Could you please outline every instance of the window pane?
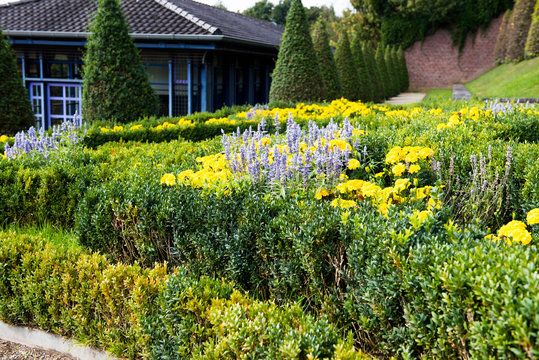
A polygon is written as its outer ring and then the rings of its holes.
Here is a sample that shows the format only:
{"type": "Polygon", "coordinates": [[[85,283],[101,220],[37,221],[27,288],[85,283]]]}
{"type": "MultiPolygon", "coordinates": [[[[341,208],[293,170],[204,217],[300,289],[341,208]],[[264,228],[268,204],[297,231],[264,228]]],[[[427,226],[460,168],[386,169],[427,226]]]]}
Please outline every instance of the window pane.
{"type": "Polygon", "coordinates": [[[58,125],[63,124],[61,123],[65,120],[64,119],[63,117],[51,117],[51,126],[58,125]]]}
{"type": "Polygon", "coordinates": [[[41,85],[32,85],[32,92],[34,97],[41,97],[42,95],[41,93],[42,89],[41,85]]]}
{"type": "Polygon", "coordinates": [[[32,101],[33,113],[36,114],[41,114],[41,100],[39,99],[33,99],[32,101]]]}
{"type": "Polygon", "coordinates": [[[80,89],[81,88],[77,87],[69,86],[71,87],[66,87],[66,97],[71,98],[80,98],[80,89]]]}
{"type": "Polygon", "coordinates": [[[51,115],[63,115],[64,113],[63,105],[63,101],[61,100],[51,100],[50,103],[50,111],[51,115]]]}
{"type": "Polygon", "coordinates": [[[59,86],[50,86],[49,90],[50,92],[50,96],[53,97],[63,97],[63,87],[59,86]]]}
{"type": "Polygon", "coordinates": [[[66,115],[74,115],[76,111],[77,113],[79,109],[79,103],[80,102],[71,100],[66,102],[66,111],[67,111],[66,115]]]}

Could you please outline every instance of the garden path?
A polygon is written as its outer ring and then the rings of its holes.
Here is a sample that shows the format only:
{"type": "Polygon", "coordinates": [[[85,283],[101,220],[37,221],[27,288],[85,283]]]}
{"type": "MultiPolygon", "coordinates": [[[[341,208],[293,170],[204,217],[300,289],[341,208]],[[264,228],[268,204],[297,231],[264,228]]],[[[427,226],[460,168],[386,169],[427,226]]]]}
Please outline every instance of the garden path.
{"type": "Polygon", "coordinates": [[[425,93],[404,92],[406,93],[402,93],[397,96],[391,98],[386,101],[387,104],[398,105],[417,103],[422,101],[426,95],[425,93]]]}
{"type": "Polygon", "coordinates": [[[453,92],[452,99],[453,101],[458,100],[468,100],[473,96],[470,92],[464,85],[460,84],[455,84],[453,87],[453,92]]]}

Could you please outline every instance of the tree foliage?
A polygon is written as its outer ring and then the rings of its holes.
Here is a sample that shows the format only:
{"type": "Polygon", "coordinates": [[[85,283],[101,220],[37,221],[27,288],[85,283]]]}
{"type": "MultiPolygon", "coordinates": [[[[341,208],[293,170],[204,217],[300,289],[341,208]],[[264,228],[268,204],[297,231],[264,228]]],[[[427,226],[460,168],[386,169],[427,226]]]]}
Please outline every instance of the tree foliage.
{"type": "Polygon", "coordinates": [[[351,49],[354,60],[355,60],[360,82],[359,98],[363,101],[373,101],[374,96],[373,93],[373,89],[372,85],[373,81],[366,63],[362,48],[360,36],[357,32],[352,39],[351,49]]]}
{"type": "Polygon", "coordinates": [[[293,0],[290,10],[287,17],[286,25],[281,44],[275,69],[272,75],[272,82],[269,97],[271,101],[285,101],[289,102],[318,101],[323,97],[323,90],[320,85],[321,81],[320,73],[317,59],[304,10],[301,0],[293,0]]]}
{"type": "Polygon", "coordinates": [[[501,63],[505,60],[506,52],[506,46],[507,32],[509,24],[509,21],[511,17],[511,10],[507,10],[504,15],[500,27],[494,51],[494,58],[496,63],[501,63]]]}
{"type": "Polygon", "coordinates": [[[335,59],[338,71],[342,82],[343,95],[347,100],[355,101],[360,98],[361,85],[356,62],[352,54],[349,39],[347,32],[342,32],[341,36],[337,45],[335,52],[335,59]]]}
{"type": "Polygon", "coordinates": [[[529,32],[526,44],[525,54],[527,58],[530,58],[539,56],[539,1],[536,1],[529,32]]]}
{"type": "Polygon", "coordinates": [[[530,27],[532,15],[535,4],[535,0],[517,0],[510,19],[507,31],[506,48],[506,60],[513,61],[521,61],[524,57],[526,42],[530,27]]]}
{"type": "Polygon", "coordinates": [[[401,79],[401,92],[408,90],[409,86],[409,76],[405,55],[403,50],[402,47],[399,47],[397,55],[399,60],[401,79]]]}
{"type": "Polygon", "coordinates": [[[0,124],[0,135],[12,135],[19,131],[28,129],[30,126],[35,125],[35,118],[32,112],[30,101],[17,66],[15,53],[12,50],[0,27],[0,124]]]}
{"type": "Polygon", "coordinates": [[[313,41],[320,69],[320,73],[325,94],[324,95],[324,100],[331,100],[339,98],[342,93],[342,86],[340,77],[338,72],[333,54],[329,44],[329,36],[326,27],[326,22],[321,16],[315,25],[313,32],[313,41]]]}
{"type": "Polygon", "coordinates": [[[375,53],[376,64],[379,70],[380,76],[380,83],[382,84],[383,88],[382,98],[384,99],[389,98],[392,92],[392,88],[390,84],[389,75],[385,58],[385,53],[383,45],[380,42],[377,47],[376,54],[375,53]]]}
{"type": "Polygon", "coordinates": [[[474,32],[480,27],[486,27],[492,19],[513,6],[514,0],[417,0],[413,1],[401,0],[351,0],[352,5],[361,12],[372,14],[380,19],[380,28],[382,41],[387,44],[402,45],[405,49],[416,41],[422,39],[431,32],[441,27],[448,27],[452,29],[454,42],[462,47],[469,32],[474,32]]]}
{"type": "Polygon", "coordinates": [[[381,74],[376,61],[373,44],[371,42],[367,42],[363,44],[363,52],[368,72],[372,80],[373,96],[373,102],[379,102],[384,99],[384,86],[383,86],[381,74]]]}
{"type": "Polygon", "coordinates": [[[138,51],[128,32],[128,26],[118,0],[99,0],[98,9],[90,26],[90,34],[84,59],[83,78],[83,115],[86,121],[105,120],[111,120],[121,122],[131,122],[145,116],[154,115],[157,111],[157,99],[150,85],[147,74],[141,62],[138,51]]]}

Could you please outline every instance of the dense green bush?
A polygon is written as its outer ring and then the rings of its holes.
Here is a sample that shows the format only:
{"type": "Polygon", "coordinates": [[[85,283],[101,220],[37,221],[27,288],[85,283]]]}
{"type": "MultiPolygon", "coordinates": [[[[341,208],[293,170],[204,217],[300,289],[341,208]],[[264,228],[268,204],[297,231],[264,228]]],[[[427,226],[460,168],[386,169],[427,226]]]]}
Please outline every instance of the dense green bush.
{"type": "Polygon", "coordinates": [[[0,232],[0,259],[3,265],[0,269],[0,318],[12,323],[36,326],[110,351],[115,355],[131,359],[193,358],[198,359],[231,359],[246,355],[267,358],[305,359],[309,356],[340,359],[366,359],[370,358],[354,350],[350,341],[344,342],[335,328],[324,319],[317,319],[307,314],[297,305],[279,307],[273,303],[254,300],[247,295],[234,290],[230,284],[205,277],[195,277],[183,268],[172,269],[173,274],[169,276],[166,266],[158,265],[150,269],[144,269],[137,265],[112,264],[101,255],[88,253],[80,248],[52,244],[38,236],[18,235],[12,232],[0,232]]]}
{"type": "Polygon", "coordinates": [[[125,123],[137,120],[142,117],[156,114],[158,107],[157,98],[150,84],[148,76],[141,62],[138,50],[129,34],[128,26],[118,0],[99,0],[98,9],[90,26],[90,33],[84,58],[82,101],[83,106],[82,111],[85,120],[90,122],[97,121],[111,121],[125,123]]]}
{"type": "Polygon", "coordinates": [[[382,44],[378,44],[375,56],[376,65],[379,70],[380,76],[380,81],[383,87],[383,94],[382,98],[385,99],[392,96],[392,87],[390,81],[388,69],[388,65],[385,60],[384,52],[384,48],[382,44]]]}
{"type": "Polygon", "coordinates": [[[320,101],[323,97],[324,88],[320,86],[321,80],[319,67],[304,9],[301,0],[293,0],[288,14],[285,28],[275,68],[272,74],[272,80],[269,98],[270,102],[281,101],[303,102],[314,101],[320,101]]]}
{"type": "Polygon", "coordinates": [[[404,52],[401,47],[399,47],[397,55],[398,56],[399,66],[400,79],[401,87],[401,91],[405,91],[408,90],[409,86],[409,75],[407,66],[406,59],[404,52]]]}
{"type": "Polygon", "coordinates": [[[326,27],[326,22],[321,16],[313,28],[313,39],[314,47],[317,57],[320,69],[320,74],[325,92],[324,99],[327,100],[333,100],[341,97],[342,91],[342,85],[333,54],[329,44],[329,36],[326,27]]]}
{"type": "Polygon", "coordinates": [[[535,0],[517,0],[512,12],[508,25],[506,38],[505,40],[506,48],[505,59],[511,61],[519,61],[524,58],[526,42],[527,40],[533,13],[535,2],[535,0]]]}
{"type": "Polygon", "coordinates": [[[22,81],[21,75],[18,71],[16,57],[2,31],[0,26],[0,77],[2,80],[0,83],[0,135],[13,135],[19,131],[28,129],[31,126],[35,126],[36,120],[32,112],[30,101],[26,90],[22,81]]]}
{"type": "Polygon", "coordinates": [[[525,53],[526,58],[531,58],[539,56],[539,2],[536,2],[534,10],[526,44],[525,53]]]}
{"type": "Polygon", "coordinates": [[[381,102],[384,98],[384,86],[381,77],[380,69],[378,67],[375,57],[374,49],[371,43],[367,42],[368,43],[364,43],[362,48],[368,72],[372,80],[373,90],[373,102],[381,102]]]}
{"type": "Polygon", "coordinates": [[[357,64],[352,54],[349,39],[347,32],[343,31],[340,35],[338,43],[335,52],[335,59],[338,72],[342,81],[343,93],[343,97],[350,100],[355,101],[359,99],[363,90],[360,77],[359,76],[357,64]]]}

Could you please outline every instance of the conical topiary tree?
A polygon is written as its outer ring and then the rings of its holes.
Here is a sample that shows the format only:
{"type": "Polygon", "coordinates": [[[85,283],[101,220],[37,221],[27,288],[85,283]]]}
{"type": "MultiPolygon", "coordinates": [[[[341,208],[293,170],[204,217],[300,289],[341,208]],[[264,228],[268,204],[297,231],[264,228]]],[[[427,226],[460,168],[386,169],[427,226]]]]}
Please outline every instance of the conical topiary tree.
{"type": "Polygon", "coordinates": [[[103,120],[110,120],[124,123],[134,121],[142,117],[156,114],[158,107],[157,99],[150,85],[147,73],[141,62],[138,50],[129,34],[127,23],[123,14],[118,0],[99,0],[98,9],[90,26],[90,33],[84,58],[83,77],[82,110],[84,119],[88,121],[103,120]]]}
{"type": "Polygon", "coordinates": [[[313,101],[317,101],[323,98],[323,87],[320,86],[321,80],[319,67],[310,32],[304,8],[300,0],[293,0],[286,19],[286,24],[280,47],[275,69],[272,75],[272,81],[269,98],[270,102],[277,101],[296,102],[313,101]]]}
{"type": "Polygon", "coordinates": [[[388,77],[388,83],[391,91],[389,95],[390,97],[395,96],[399,93],[400,88],[399,83],[399,78],[396,72],[396,65],[393,61],[392,50],[390,46],[386,46],[384,54],[384,57],[386,65],[388,77]]]}
{"type": "Polygon", "coordinates": [[[494,51],[494,55],[495,63],[499,64],[505,61],[506,53],[506,45],[507,33],[512,11],[511,10],[507,10],[504,15],[501,23],[497,40],[494,51]]]}
{"type": "Polygon", "coordinates": [[[506,44],[506,59],[510,61],[519,61],[523,59],[525,51],[525,47],[530,27],[532,15],[535,4],[535,0],[517,0],[514,7],[508,26],[507,37],[505,42],[506,44]]]}
{"type": "Polygon", "coordinates": [[[363,52],[364,56],[367,66],[369,74],[372,80],[373,96],[373,102],[381,102],[384,98],[384,87],[381,79],[381,75],[375,57],[374,48],[371,42],[367,42],[363,44],[363,52]]]}
{"type": "Polygon", "coordinates": [[[313,30],[313,42],[319,65],[321,79],[325,94],[323,98],[326,100],[333,100],[341,97],[342,91],[342,86],[339,74],[336,67],[334,56],[329,44],[329,36],[326,27],[326,22],[321,16],[316,23],[313,30]]]}
{"type": "Polygon", "coordinates": [[[402,86],[401,88],[401,92],[408,90],[409,86],[409,75],[407,67],[406,58],[404,52],[400,46],[398,51],[399,65],[400,63],[401,81],[402,86]]]}
{"type": "Polygon", "coordinates": [[[32,112],[31,105],[27,92],[23,84],[22,79],[17,67],[16,58],[15,54],[11,49],[0,27],[0,124],[0,135],[12,135],[21,130],[25,130],[32,126],[36,126],[36,120],[32,112]]]}
{"type": "Polygon", "coordinates": [[[373,101],[373,94],[372,81],[369,70],[368,70],[364,56],[361,41],[359,36],[356,32],[353,37],[351,48],[352,54],[356,64],[360,81],[360,90],[359,94],[362,101],[373,101]]]}
{"type": "Polygon", "coordinates": [[[536,0],[535,8],[533,13],[532,20],[526,44],[525,55],[527,58],[531,58],[539,56],[539,0],[536,0]]]}
{"type": "Polygon", "coordinates": [[[359,99],[360,93],[360,80],[356,63],[352,55],[348,35],[346,31],[342,31],[339,38],[335,53],[335,59],[338,71],[342,82],[343,92],[343,96],[350,101],[355,101],[359,99]]]}
{"type": "Polygon", "coordinates": [[[384,48],[381,43],[379,43],[376,52],[375,57],[377,66],[379,70],[381,83],[383,86],[383,94],[382,98],[384,99],[389,98],[392,92],[392,88],[389,82],[389,77],[386,63],[384,55],[384,48]]]}

